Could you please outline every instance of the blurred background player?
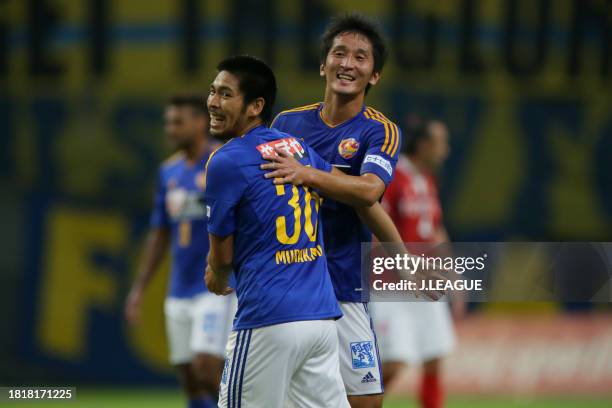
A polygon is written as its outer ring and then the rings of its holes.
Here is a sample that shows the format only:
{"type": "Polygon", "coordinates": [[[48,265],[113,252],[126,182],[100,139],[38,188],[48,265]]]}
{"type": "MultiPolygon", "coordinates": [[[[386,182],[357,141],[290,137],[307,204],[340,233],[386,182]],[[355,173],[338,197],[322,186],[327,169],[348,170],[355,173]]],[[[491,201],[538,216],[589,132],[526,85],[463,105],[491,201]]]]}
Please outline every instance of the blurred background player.
{"type": "Polygon", "coordinates": [[[164,307],[171,363],[176,367],[180,383],[188,397],[190,408],[201,408],[216,407],[217,393],[223,367],[224,352],[236,306],[234,297],[221,298],[208,293],[203,278],[209,246],[203,197],[205,189],[205,163],[216,146],[208,135],[209,119],[203,96],[194,95],[179,95],[171,98],[165,109],[165,133],[178,151],[161,165],[151,220],[151,228],[146,241],[142,263],[125,305],[125,316],[130,324],[138,323],[144,291],[157,270],[170,244],[172,255],[172,265],[168,292],[164,307]]]}
{"type": "MultiPolygon", "coordinates": [[[[406,365],[422,365],[419,397],[420,405],[425,408],[440,408],[443,404],[443,394],[441,378],[442,358],[451,352],[456,342],[450,314],[446,302],[415,302],[378,302],[372,305],[383,364],[383,378],[388,387],[406,365]]],[[[385,192],[383,204],[393,219],[405,242],[443,243],[448,241],[448,236],[442,220],[442,211],[438,195],[435,176],[449,154],[448,130],[445,124],[437,120],[427,121],[411,114],[405,129],[402,150],[393,180],[385,192]]],[[[452,305],[455,316],[460,317],[464,311],[464,301],[454,298],[452,305]]]]}
{"type": "Polygon", "coordinates": [[[227,356],[219,400],[219,407],[280,408],[288,406],[299,408],[342,408],[348,405],[339,369],[337,332],[334,320],[342,315],[335,297],[322,248],[323,243],[320,231],[319,195],[307,187],[276,185],[262,177],[262,152],[273,151],[275,146],[280,146],[304,163],[329,172],[332,168],[311,149],[295,138],[265,126],[271,117],[276,94],[276,81],[272,70],[263,62],[249,56],[235,56],[219,62],[218,73],[210,88],[207,104],[211,114],[211,134],[224,139],[233,138],[212,155],[207,165],[206,205],[209,212],[208,227],[211,245],[206,281],[209,290],[221,296],[233,292],[228,283],[229,272],[234,268],[239,306],[227,350],[227,356]]]}
{"type": "MultiPolygon", "coordinates": [[[[391,179],[399,151],[401,135],[398,127],[379,112],[365,105],[365,96],[370,87],[377,84],[380,78],[387,53],[385,42],[379,29],[374,23],[358,14],[347,14],[332,20],[322,37],[320,75],[326,80],[324,102],[280,112],[271,126],[301,138],[328,162],[348,176],[336,170],[331,174],[300,166],[295,160],[280,157],[276,162],[263,167],[275,170],[265,177],[278,177],[277,183],[305,184],[320,191],[327,199],[323,202],[322,211],[326,254],[334,288],[344,315],[338,322],[339,348],[341,372],[352,408],[370,408],[382,406],[383,385],[375,334],[367,304],[362,302],[362,287],[360,263],[361,243],[371,241],[372,234],[360,219],[360,207],[378,207],[377,203],[391,179]]],[[[389,242],[394,239],[376,234],[379,239],[389,242]]],[[[378,225],[368,223],[373,232],[377,233],[378,225]]]]}

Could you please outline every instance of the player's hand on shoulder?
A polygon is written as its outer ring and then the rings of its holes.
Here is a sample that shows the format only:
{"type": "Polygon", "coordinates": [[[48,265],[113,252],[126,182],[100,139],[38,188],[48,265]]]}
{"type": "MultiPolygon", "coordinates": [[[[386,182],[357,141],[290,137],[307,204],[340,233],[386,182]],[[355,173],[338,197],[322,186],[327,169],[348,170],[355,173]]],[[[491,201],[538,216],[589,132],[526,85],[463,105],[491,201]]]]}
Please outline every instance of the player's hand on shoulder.
{"type": "Polygon", "coordinates": [[[207,287],[210,292],[219,295],[223,296],[231,294],[234,290],[228,285],[228,279],[226,278],[219,277],[219,275],[214,272],[210,266],[207,266],[205,274],[205,282],[207,287]]]}
{"type": "Polygon", "coordinates": [[[264,175],[265,178],[273,178],[273,184],[287,184],[300,185],[304,184],[307,178],[310,168],[302,164],[287,152],[277,147],[275,148],[276,154],[263,154],[262,157],[269,162],[261,165],[260,168],[263,170],[271,170],[264,175]]]}

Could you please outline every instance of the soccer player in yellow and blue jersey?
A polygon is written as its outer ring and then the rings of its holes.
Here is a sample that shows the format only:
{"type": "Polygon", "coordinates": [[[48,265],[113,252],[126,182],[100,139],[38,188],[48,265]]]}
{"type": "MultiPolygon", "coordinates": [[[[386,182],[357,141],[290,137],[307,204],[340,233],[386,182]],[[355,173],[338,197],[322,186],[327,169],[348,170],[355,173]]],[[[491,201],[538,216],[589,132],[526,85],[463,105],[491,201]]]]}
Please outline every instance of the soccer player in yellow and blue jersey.
{"type": "Polygon", "coordinates": [[[276,94],[276,80],[268,65],[252,57],[236,55],[218,64],[218,74],[211,85],[208,100],[212,134],[223,139],[233,138],[213,154],[207,165],[207,180],[206,199],[210,245],[209,261],[205,277],[207,286],[214,294],[227,295],[234,290],[227,285],[231,270],[235,272],[238,309],[228,344],[225,368],[222,378],[219,401],[219,407],[280,408],[286,406],[301,408],[347,408],[348,404],[339,370],[337,329],[334,321],[342,315],[335,296],[324,253],[320,217],[320,198],[317,192],[305,186],[275,185],[264,177],[262,153],[281,149],[303,165],[307,165],[326,173],[332,167],[295,136],[267,128],[276,94]]]}
{"type": "Polygon", "coordinates": [[[303,166],[282,154],[261,168],[273,170],[265,176],[275,179],[276,184],[290,183],[315,188],[326,198],[321,208],[324,230],[325,249],[336,296],[340,302],[344,317],[338,321],[339,349],[341,371],[352,408],[372,408],[382,406],[383,385],[375,334],[367,305],[364,301],[360,265],[360,244],[371,240],[371,233],[361,220],[359,208],[376,205],[391,180],[400,150],[401,132],[397,125],[376,110],[365,105],[365,96],[370,88],[379,82],[386,55],[385,43],[376,25],[361,16],[353,14],[340,17],[332,21],[323,36],[322,44],[320,74],[326,81],[324,102],[280,112],[271,127],[301,138],[325,160],[344,173],[336,170],[330,173],[303,166]]]}

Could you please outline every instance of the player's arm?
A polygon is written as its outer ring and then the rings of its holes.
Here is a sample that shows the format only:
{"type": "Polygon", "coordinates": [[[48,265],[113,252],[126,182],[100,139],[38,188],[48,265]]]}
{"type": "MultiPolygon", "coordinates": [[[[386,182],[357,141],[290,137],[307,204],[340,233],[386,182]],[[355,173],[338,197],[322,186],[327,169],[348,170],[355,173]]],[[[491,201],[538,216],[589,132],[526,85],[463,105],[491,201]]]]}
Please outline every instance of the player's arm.
{"type": "Polygon", "coordinates": [[[317,190],[324,196],[355,207],[360,206],[371,206],[378,201],[384,192],[385,184],[379,177],[369,172],[359,176],[348,176],[334,167],[330,173],[309,166],[305,166],[284,151],[277,150],[278,156],[263,156],[270,162],[261,165],[262,169],[272,171],[265,174],[265,178],[274,178],[273,183],[278,184],[306,185],[317,190]]]}
{"type": "MultiPolygon", "coordinates": [[[[347,175],[334,167],[330,173],[311,168],[306,168],[306,173],[303,180],[303,184],[318,190],[324,196],[343,203],[356,207],[371,206],[378,202],[385,189],[385,184],[380,178],[373,174],[368,173],[358,176],[347,175]]],[[[282,183],[283,177],[281,179],[275,182],[282,183]]],[[[286,180],[287,183],[294,183],[290,180],[286,180]]],[[[301,178],[297,176],[298,183],[301,178]]]]}
{"type": "MultiPolygon", "coordinates": [[[[466,298],[465,294],[461,291],[453,291],[449,294],[450,306],[452,315],[455,320],[461,319],[466,315],[467,311],[467,307],[466,298]]],[[[451,242],[447,231],[443,223],[441,223],[434,229],[434,242],[442,244],[451,242]]],[[[449,252],[447,256],[451,255],[450,251],[451,249],[449,246],[447,250],[449,252]]]]}
{"type": "MultiPolygon", "coordinates": [[[[407,249],[395,225],[380,203],[376,203],[369,207],[355,207],[354,209],[360,218],[381,243],[384,243],[383,250],[391,257],[398,255],[402,255],[414,256],[407,249]]],[[[412,279],[416,279],[417,283],[417,287],[421,287],[421,280],[432,277],[436,278],[447,279],[436,271],[428,272],[418,271],[416,276],[410,275],[405,275],[404,278],[412,279]]],[[[436,291],[415,292],[418,298],[420,293],[431,300],[436,300],[440,298],[443,293],[436,291]]]]}
{"type": "Polygon", "coordinates": [[[373,205],[368,207],[355,207],[354,209],[362,221],[371,231],[378,241],[385,244],[384,248],[389,256],[393,256],[397,254],[405,254],[412,256],[406,248],[402,238],[393,221],[381,204],[377,202],[373,205]]]}
{"type": "Polygon", "coordinates": [[[376,202],[374,205],[367,207],[355,207],[354,209],[362,221],[376,237],[381,242],[401,245],[402,253],[405,248],[400,234],[392,220],[380,203],[376,202]]]}
{"type": "Polygon", "coordinates": [[[125,309],[125,316],[129,323],[137,323],[140,316],[140,309],[144,292],[146,288],[154,276],[164,258],[168,249],[170,238],[170,223],[168,215],[166,211],[165,202],[166,190],[161,171],[158,178],[157,186],[153,202],[153,209],[150,222],[150,229],[145,242],[142,260],[137,273],[136,277],[126,300],[125,309]]]}
{"type": "Polygon", "coordinates": [[[277,155],[264,157],[271,162],[263,165],[262,169],[273,170],[266,174],[267,178],[275,178],[274,183],[279,184],[291,183],[295,185],[304,184],[320,191],[322,195],[352,206],[371,206],[380,199],[391,179],[398,155],[401,138],[401,133],[394,123],[382,123],[368,128],[362,142],[365,152],[359,176],[347,175],[336,169],[330,173],[311,168],[306,168],[285,152],[277,150],[277,155]]]}
{"type": "Polygon", "coordinates": [[[433,238],[435,243],[446,243],[450,242],[448,233],[446,229],[443,225],[439,225],[434,231],[433,238]]]}
{"type": "Polygon", "coordinates": [[[152,228],[148,233],[144,247],[144,252],[142,262],[127,298],[125,308],[125,316],[129,323],[137,323],[140,317],[140,307],[143,295],[146,288],[154,276],[164,258],[168,248],[169,238],[169,232],[167,228],[158,227],[160,228],[152,228]]]}
{"type": "Polygon", "coordinates": [[[205,276],[205,281],[208,288],[211,292],[220,295],[225,295],[230,294],[233,290],[228,286],[229,277],[232,271],[233,247],[234,238],[232,234],[222,237],[209,233],[210,249],[208,259],[208,265],[205,276]]]}
{"type": "Polygon", "coordinates": [[[210,157],[207,165],[206,176],[206,187],[205,198],[208,216],[208,227],[210,245],[207,268],[205,274],[205,282],[210,291],[218,295],[226,295],[234,291],[227,285],[231,273],[234,253],[234,234],[236,230],[236,208],[246,187],[246,182],[231,157],[220,152],[210,157]]]}

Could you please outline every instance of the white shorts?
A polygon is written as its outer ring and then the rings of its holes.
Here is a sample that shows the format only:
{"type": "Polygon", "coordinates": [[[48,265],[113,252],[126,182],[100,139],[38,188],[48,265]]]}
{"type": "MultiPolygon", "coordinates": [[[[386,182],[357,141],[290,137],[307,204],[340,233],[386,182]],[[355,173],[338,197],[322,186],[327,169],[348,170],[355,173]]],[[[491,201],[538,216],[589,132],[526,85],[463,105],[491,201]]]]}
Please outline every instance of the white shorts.
{"type": "Polygon", "coordinates": [[[366,395],[383,393],[383,389],[381,370],[377,341],[367,303],[340,302],[340,306],[344,316],[336,321],[339,343],[340,370],[347,395],[366,395]]]}
{"type": "Polygon", "coordinates": [[[191,362],[195,355],[201,353],[209,354],[223,358],[225,354],[225,348],[232,325],[237,306],[236,295],[218,296],[207,292],[190,298],[176,298],[170,297],[166,298],[164,306],[168,344],[170,354],[169,359],[172,364],[181,364],[191,362]]]}
{"type": "Polygon", "coordinates": [[[224,408],[236,407],[255,408],[349,408],[348,402],[339,372],[336,328],[333,320],[313,320],[292,322],[252,329],[233,331],[230,336],[227,347],[227,354],[221,384],[218,406],[224,408]]]}
{"type": "Polygon", "coordinates": [[[452,319],[447,302],[414,301],[412,302],[375,302],[370,304],[374,320],[379,342],[381,357],[383,361],[403,362],[407,364],[418,364],[448,355],[453,349],[456,342],[452,319]]]}

